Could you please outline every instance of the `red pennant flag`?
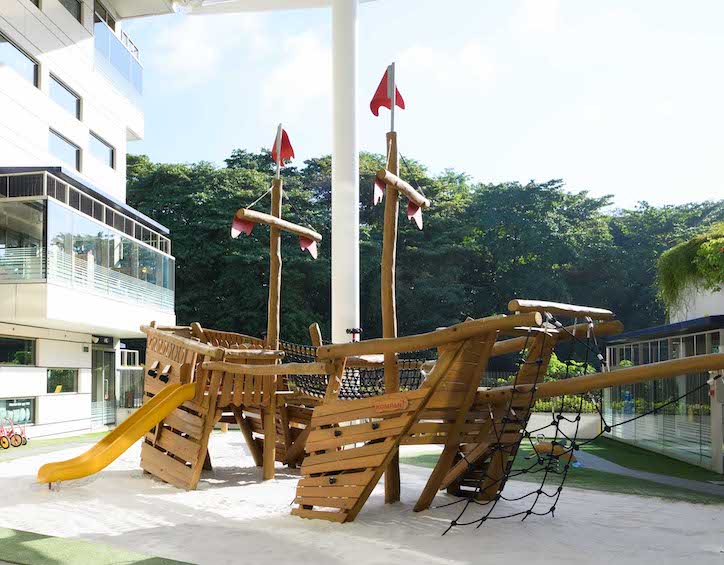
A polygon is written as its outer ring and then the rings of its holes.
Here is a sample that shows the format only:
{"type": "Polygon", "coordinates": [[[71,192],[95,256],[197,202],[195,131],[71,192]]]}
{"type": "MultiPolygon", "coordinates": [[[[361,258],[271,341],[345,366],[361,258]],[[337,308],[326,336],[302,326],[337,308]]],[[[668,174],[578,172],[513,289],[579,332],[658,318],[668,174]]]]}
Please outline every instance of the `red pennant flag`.
{"type": "Polygon", "coordinates": [[[385,189],[385,185],[383,181],[376,176],[374,181],[373,196],[373,206],[379,204],[383,199],[385,189]]]}
{"type": "MultiPolygon", "coordinates": [[[[370,103],[370,108],[374,116],[379,116],[379,107],[385,107],[391,110],[391,100],[388,91],[388,78],[389,70],[386,70],[384,75],[370,103]]],[[[405,109],[405,103],[398,89],[395,86],[395,98],[396,106],[402,109],[405,109]]]]}
{"type": "Polygon", "coordinates": [[[233,222],[231,230],[231,238],[237,238],[243,231],[248,237],[251,233],[255,224],[252,222],[241,219],[235,216],[233,222]]]}
{"type": "Polygon", "coordinates": [[[302,236],[299,238],[301,250],[307,250],[314,259],[317,259],[318,253],[317,242],[302,236]]]}
{"type": "Polygon", "coordinates": [[[408,201],[407,214],[409,220],[413,220],[421,231],[423,228],[422,209],[414,203],[412,201],[408,201]]]}
{"type": "MultiPolygon", "coordinates": [[[[294,151],[291,145],[287,132],[282,128],[281,143],[281,156],[279,164],[283,167],[284,165],[284,161],[294,158],[294,151]]],[[[276,164],[278,159],[277,154],[277,139],[275,138],[271,155],[276,164]]]]}

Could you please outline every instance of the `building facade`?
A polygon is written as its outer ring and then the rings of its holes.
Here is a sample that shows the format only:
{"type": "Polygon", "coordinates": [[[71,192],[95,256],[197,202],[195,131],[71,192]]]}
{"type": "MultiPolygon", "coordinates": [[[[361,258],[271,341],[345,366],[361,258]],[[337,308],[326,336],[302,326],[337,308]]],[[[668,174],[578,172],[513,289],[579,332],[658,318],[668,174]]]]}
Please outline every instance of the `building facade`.
{"type": "MultiPolygon", "coordinates": [[[[628,423],[614,427],[608,436],[719,472],[724,474],[724,383],[707,384],[711,377],[709,373],[682,375],[675,378],[613,388],[604,391],[603,402],[604,416],[610,425],[626,421],[656,409],[655,413],[648,414],[628,423]]],[[[686,310],[672,313],[673,323],[622,334],[609,340],[607,344],[607,361],[612,370],[626,365],[641,365],[703,354],[724,353],[724,292],[702,293],[691,292],[692,300],[686,310]]]]}
{"type": "Polygon", "coordinates": [[[145,121],[142,108],[143,68],[139,50],[122,28],[124,18],[170,12],[170,3],[165,0],[1,0],[0,5],[0,416],[25,426],[29,438],[86,431],[113,424],[139,401],[130,383],[139,374],[137,357],[124,349],[123,339],[142,337],[139,327],[154,320],[161,324],[174,324],[174,262],[168,230],[126,204],[126,143],[143,138],[145,121]]]}

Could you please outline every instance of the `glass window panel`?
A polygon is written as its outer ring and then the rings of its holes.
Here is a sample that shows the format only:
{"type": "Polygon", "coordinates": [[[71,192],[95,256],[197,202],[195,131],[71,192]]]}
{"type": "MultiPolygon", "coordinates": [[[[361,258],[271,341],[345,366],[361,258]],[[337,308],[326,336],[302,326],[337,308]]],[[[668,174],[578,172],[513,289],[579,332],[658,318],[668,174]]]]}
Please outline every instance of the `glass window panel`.
{"type": "Polygon", "coordinates": [[[77,190],[73,189],[70,189],[69,198],[69,205],[74,208],[76,209],[80,209],[80,194],[77,190]]]}
{"type": "Polygon", "coordinates": [[[39,196],[43,195],[43,175],[39,174],[34,174],[32,175],[18,175],[8,177],[8,196],[13,197],[39,196]]]}
{"type": "Polygon", "coordinates": [[[53,202],[48,202],[47,228],[49,263],[49,270],[56,268],[60,268],[66,271],[70,269],[70,258],[73,247],[73,213],[65,208],[53,202]]]}
{"type": "Polygon", "coordinates": [[[31,58],[9,41],[9,40],[0,33],[0,66],[8,66],[27,80],[37,87],[38,85],[38,64],[31,58]]]}
{"type": "Polygon", "coordinates": [[[47,380],[47,393],[51,394],[56,393],[60,393],[77,392],[78,376],[78,369],[48,369],[47,380]]]}
{"type": "Polygon", "coordinates": [[[93,205],[93,217],[99,221],[103,221],[104,219],[104,205],[94,200],[93,205]]]}
{"type": "Polygon", "coordinates": [[[21,399],[0,399],[0,419],[5,418],[11,419],[13,423],[22,425],[34,422],[35,408],[35,398],[23,398],[21,399]]]}
{"type": "Polygon", "coordinates": [[[45,259],[43,245],[43,229],[45,222],[45,201],[21,202],[6,201],[0,204],[0,281],[27,280],[45,279],[45,259]]]}
{"type": "Polygon", "coordinates": [[[85,195],[81,195],[81,206],[80,210],[85,214],[91,216],[93,215],[93,200],[89,197],[85,195]]]}
{"type": "Polygon", "coordinates": [[[80,22],[82,21],[82,4],[80,0],[59,0],[61,4],[68,10],[74,18],[80,22]]]}
{"type": "Polygon", "coordinates": [[[54,156],[68,165],[78,170],[80,170],[81,151],[79,147],[52,130],[50,130],[49,137],[49,152],[54,156]]]}
{"type": "Polygon", "coordinates": [[[72,115],[79,120],[81,119],[81,98],[55,77],[50,74],[50,86],[49,90],[50,98],[72,115]]]}
{"type": "Polygon", "coordinates": [[[0,364],[19,365],[24,365],[28,366],[34,364],[34,340],[8,337],[0,337],[0,364]]]}
{"type": "Polygon", "coordinates": [[[9,177],[0,177],[0,197],[7,197],[8,195],[8,183],[9,177]]]}
{"type": "Polygon", "coordinates": [[[115,151],[113,147],[98,136],[91,132],[89,140],[89,147],[90,153],[100,161],[111,168],[115,168],[115,151]]]}

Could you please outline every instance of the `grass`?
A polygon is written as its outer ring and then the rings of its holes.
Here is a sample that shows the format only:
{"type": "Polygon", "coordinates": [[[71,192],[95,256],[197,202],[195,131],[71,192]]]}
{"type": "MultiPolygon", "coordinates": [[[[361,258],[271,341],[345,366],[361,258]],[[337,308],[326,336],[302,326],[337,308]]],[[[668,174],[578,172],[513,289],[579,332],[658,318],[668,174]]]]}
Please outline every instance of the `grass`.
{"type": "Polygon", "coordinates": [[[102,431],[73,436],[48,439],[29,439],[27,445],[16,448],[12,447],[6,450],[0,449],[0,462],[4,462],[38,454],[53,451],[52,447],[62,448],[68,446],[65,444],[75,444],[92,443],[96,442],[109,433],[108,431],[102,431]]]}
{"type": "MultiPolygon", "coordinates": [[[[714,494],[707,494],[645,480],[592,469],[585,467],[570,467],[564,486],[614,493],[630,494],[654,497],[700,504],[724,504],[724,497],[714,494]]],[[[612,440],[602,438],[582,449],[617,464],[634,469],[656,473],[673,477],[695,480],[721,480],[722,476],[698,467],[612,440]]],[[[400,462],[431,468],[437,463],[439,453],[435,452],[406,457],[402,456],[400,462]]],[[[517,469],[530,467],[534,461],[524,459],[533,453],[532,447],[522,444],[513,467],[517,469]]],[[[514,480],[541,484],[542,472],[517,475],[514,480]]],[[[556,475],[550,478],[553,485],[559,484],[560,476],[556,475]]]]}

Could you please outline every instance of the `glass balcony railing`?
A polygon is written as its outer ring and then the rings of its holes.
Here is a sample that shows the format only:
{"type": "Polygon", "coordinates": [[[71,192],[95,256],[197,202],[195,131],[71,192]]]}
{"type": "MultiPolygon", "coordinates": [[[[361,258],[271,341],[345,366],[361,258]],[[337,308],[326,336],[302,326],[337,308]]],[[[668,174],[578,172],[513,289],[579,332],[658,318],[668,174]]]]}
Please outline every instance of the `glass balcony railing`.
{"type": "Polygon", "coordinates": [[[132,100],[140,105],[141,98],[143,91],[143,68],[137,57],[138,49],[127,38],[125,42],[118,38],[111,28],[104,21],[94,23],[94,38],[96,54],[95,58],[97,66],[112,78],[132,100]],[[136,53],[132,53],[131,48],[136,53]]]}

